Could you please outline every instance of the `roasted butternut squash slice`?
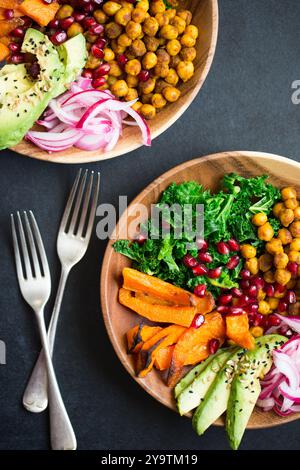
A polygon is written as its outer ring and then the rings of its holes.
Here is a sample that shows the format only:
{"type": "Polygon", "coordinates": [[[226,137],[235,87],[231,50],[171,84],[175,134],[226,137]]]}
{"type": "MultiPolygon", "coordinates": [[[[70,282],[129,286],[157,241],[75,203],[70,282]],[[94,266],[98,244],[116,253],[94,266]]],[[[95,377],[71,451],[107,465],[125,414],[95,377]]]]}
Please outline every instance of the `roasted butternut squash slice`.
{"type": "Polygon", "coordinates": [[[244,348],[249,349],[253,349],[255,346],[255,341],[249,330],[248,315],[246,313],[239,315],[226,315],[226,334],[228,338],[238,345],[244,348]]]}

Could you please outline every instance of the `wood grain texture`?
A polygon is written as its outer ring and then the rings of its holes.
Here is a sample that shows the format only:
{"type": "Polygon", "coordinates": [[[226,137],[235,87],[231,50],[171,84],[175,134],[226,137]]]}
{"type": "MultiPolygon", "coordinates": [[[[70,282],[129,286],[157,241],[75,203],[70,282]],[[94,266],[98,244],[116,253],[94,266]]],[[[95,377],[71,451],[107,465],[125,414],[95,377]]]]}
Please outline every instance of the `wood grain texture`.
{"type": "MultiPolygon", "coordinates": [[[[269,175],[269,181],[280,188],[286,185],[293,185],[300,193],[300,164],[284,157],[263,153],[240,151],[234,151],[211,155],[186,162],[172,169],[158,178],[136,197],[121,217],[116,228],[117,238],[127,238],[127,229],[128,221],[133,221],[136,215],[135,205],[139,203],[144,204],[149,209],[151,204],[156,203],[163,190],[172,182],[180,182],[194,180],[213,190],[218,189],[219,182],[225,173],[235,172],[245,177],[250,177],[265,174],[269,175]]],[[[164,405],[176,411],[176,407],[172,391],[165,384],[161,374],[155,369],[143,379],[135,378],[132,357],[126,354],[125,334],[128,329],[138,323],[141,317],[119,304],[117,300],[118,289],[122,282],[121,275],[123,267],[131,265],[128,259],[115,253],[112,247],[113,241],[110,241],[107,247],[102,267],[101,280],[101,304],[106,327],[113,346],[120,360],[129,373],[147,392],[164,405]]],[[[280,417],[272,412],[265,413],[256,408],[248,425],[249,428],[261,428],[270,427],[299,419],[300,413],[284,418],[280,417]]],[[[219,419],[215,424],[223,426],[223,419],[219,419]]]]}
{"type": "MultiPolygon", "coordinates": [[[[218,28],[218,0],[185,0],[182,5],[193,12],[193,24],[197,25],[199,29],[199,38],[196,44],[197,52],[197,56],[194,63],[195,67],[195,73],[191,80],[185,83],[180,85],[181,96],[178,101],[167,106],[159,113],[153,121],[149,121],[152,138],[153,140],[167,129],[179,118],[192,102],[198,93],[204,82],[211,66],[213,59],[217,42],[218,28]]],[[[50,154],[40,149],[29,142],[23,141],[13,148],[13,150],[23,155],[42,160],[59,163],[67,163],[71,164],[91,162],[112,158],[133,151],[142,145],[141,140],[141,134],[137,127],[128,126],[124,129],[123,136],[119,141],[116,147],[111,152],[93,151],[83,151],[73,147],[63,152],[59,152],[50,154]]]]}

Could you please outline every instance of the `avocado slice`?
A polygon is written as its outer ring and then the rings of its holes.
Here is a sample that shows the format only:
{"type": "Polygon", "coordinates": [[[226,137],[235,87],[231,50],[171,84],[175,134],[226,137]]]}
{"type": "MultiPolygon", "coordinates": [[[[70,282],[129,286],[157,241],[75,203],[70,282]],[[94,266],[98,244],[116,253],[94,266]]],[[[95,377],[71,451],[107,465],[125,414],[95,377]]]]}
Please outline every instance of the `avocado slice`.
{"type": "Polygon", "coordinates": [[[226,420],[226,429],[230,444],[233,450],[238,449],[245,430],[261,390],[259,378],[264,375],[270,370],[272,363],[272,358],[271,351],[276,348],[280,347],[287,339],[279,335],[266,335],[255,340],[256,345],[255,349],[246,352],[244,356],[239,363],[238,370],[233,380],[227,409],[226,420]]]}
{"type": "Polygon", "coordinates": [[[175,399],[177,399],[184,389],[190,385],[194,380],[207,366],[211,361],[213,357],[213,356],[210,355],[207,359],[203,361],[193,368],[179,381],[175,387],[174,391],[175,399]]]}
{"type": "Polygon", "coordinates": [[[32,81],[28,76],[26,68],[24,64],[20,64],[16,65],[13,65],[13,69],[4,70],[8,66],[4,66],[0,73],[0,98],[6,94],[10,92],[13,97],[17,93],[19,94],[24,92],[28,90],[28,89],[32,87],[32,81]]]}
{"type": "Polygon", "coordinates": [[[231,383],[239,362],[245,351],[244,349],[238,349],[229,356],[205,395],[204,399],[195,412],[192,421],[193,426],[198,435],[202,435],[210,425],[214,423],[226,410],[230,393],[231,383]]]}
{"type": "Polygon", "coordinates": [[[66,90],[66,85],[70,83],[75,80],[81,72],[85,64],[87,59],[87,55],[86,42],[85,38],[82,34],[78,34],[64,43],[58,46],[57,50],[61,61],[64,65],[65,69],[64,76],[64,81],[58,89],[57,93],[58,95],[64,93],[66,90]]]}
{"type": "Polygon", "coordinates": [[[211,359],[204,369],[197,376],[182,392],[177,399],[177,404],[180,415],[187,413],[198,406],[204,398],[211,384],[212,384],[221,368],[232,353],[232,349],[230,350],[223,350],[218,351],[215,355],[211,356],[211,359]]]}

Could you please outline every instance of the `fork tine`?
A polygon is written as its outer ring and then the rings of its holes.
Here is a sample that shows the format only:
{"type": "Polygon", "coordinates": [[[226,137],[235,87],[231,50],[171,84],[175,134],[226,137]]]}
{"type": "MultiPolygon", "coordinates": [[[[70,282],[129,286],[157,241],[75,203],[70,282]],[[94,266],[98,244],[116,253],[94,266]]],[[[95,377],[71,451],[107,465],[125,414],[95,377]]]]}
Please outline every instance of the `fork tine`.
{"type": "Polygon", "coordinates": [[[13,214],[11,214],[11,225],[13,240],[14,251],[15,257],[16,266],[18,278],[20,279],[24,278],[24,277],[21,260],[19,246],[16,231],[15,223],[13,214]]]}
{"type": "Polygon", "coordinates": [[[61,222],[59,231],[60,230],[65,231],[66,226],[69,218],[74,199],[77,189],[78,185],[81,175],[82,170],[81,168],[78,172],[72,188],[68,199],[64,213],[61,222]]]}
{"type": "Polygon", "coordinates": [[[42,265],[42,269],[44,274],[44,276],[50,276],[49,266],[48,264],[47,257],[45,252],[44,245],[42,239],[36,220],[32,211],[30,209],[29,214],[33,231],[35,240],[36,242],[40,257],[42,265]]]}
{"type": "Polygon", "coordinates": [[[73,213],[70,225],[68,232],[70,233],[74,233],[76,224],[77,222],[79,210],[80,208],[83,195],[86,182],[87,174],[88,174],[88,170],[86,170],[80,184],[77,196],[73,213]]]}
{"type": "Polygon", "coordinates": [[[30,261],[27,244],[25,237],[22,221],[19,211],[17,213],[18,227],[20,236],[21,246],[25,268],[25,275],[27,279],[31,276],[33,275],[31,266],[30,261]]]}
{"type": "Polygon", "coordinates": [[[88,241],[89,241],[91,234],[95,217],[97,206],[98,197],[100,184],[100,174],[98,171],[97,176],[96,185],[92,199],[92,203],[89,218],[87,229],[86,233],[84,238],[88,241]]]}
{"type": "Polygon", "coordinates": [[[90,177],[89,181],[84,200],[82,210],[80,221],[77,233],[81,236],[83,236],[83,230],[85,225],[88,208],[93,184],[94,175],[94,171],[92,171],[90,177]]]}
{"type": "Polygon", "coordinates": [[[31,227],[29,221],[28,216],[26,211],[24,211],[25,225],[26,227],[29,244],[31,254],[32,258],[35,277],[38,277],[38,274],[42,275],[41,267],[39,261],[36,248],[34,239],[31,227]]]}

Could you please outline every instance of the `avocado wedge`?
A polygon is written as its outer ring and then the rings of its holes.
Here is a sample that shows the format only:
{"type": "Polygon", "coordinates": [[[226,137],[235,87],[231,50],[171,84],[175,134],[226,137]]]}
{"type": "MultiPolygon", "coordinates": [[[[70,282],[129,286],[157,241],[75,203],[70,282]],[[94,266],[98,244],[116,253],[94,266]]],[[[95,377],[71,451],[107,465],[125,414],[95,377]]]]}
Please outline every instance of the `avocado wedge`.
{"type": "Polygon", "coordinates": [[[177,399],[184,389],[188,387],[194,380],[206,367],[212,360],[214,356],[210,356],[205,360],[203,361],[193,368],[179,381],[175,387],[174,391],[175,399],[177,399]]]}
{"type": "Polygon", "coordinates": [[[270,370],[272,363],[272,350],[279,347],[288,339],[279,335],[266,335],[255,340],[256,345],[255,350],[247,351],[239,363],[238,370],[233,379],[227,408],[226,421],[226,429],[230,444],[233,450],[238,449],[245,430],[261,390],[259,378],[264,375],[270,370]]]}

